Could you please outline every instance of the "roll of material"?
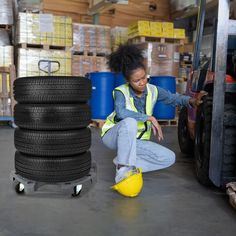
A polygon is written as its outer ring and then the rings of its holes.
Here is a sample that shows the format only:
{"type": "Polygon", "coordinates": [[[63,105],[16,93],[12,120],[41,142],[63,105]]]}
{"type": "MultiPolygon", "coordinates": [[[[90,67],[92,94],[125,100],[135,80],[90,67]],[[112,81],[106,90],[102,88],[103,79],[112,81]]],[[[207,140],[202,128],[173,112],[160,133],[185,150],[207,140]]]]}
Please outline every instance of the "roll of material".
{"type": "Polygon", "coordinates": [[[41,12],[42,10],[42,0],[18,0],[18,11],[20,12],[24,12],[28,11],[33,12],[41,12]]]}
{"type": "Polygon", "coordinates": [[[6,46],[10,45],[10,42],[8,32],[5,30],[0,30],[0,46],[6,46]]]}
{"type": "Polygon", "coordinates": [[[3,25],[12,25],[13,23],[13,10],[12,1],[6,0],[0,0],[0,24],[3,25]]]}

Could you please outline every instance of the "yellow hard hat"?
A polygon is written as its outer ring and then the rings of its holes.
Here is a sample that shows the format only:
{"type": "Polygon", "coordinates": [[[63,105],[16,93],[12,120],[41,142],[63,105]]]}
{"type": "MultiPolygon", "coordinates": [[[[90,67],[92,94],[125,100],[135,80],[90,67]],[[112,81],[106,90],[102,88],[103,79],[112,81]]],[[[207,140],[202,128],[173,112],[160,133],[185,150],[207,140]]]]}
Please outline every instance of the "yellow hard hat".
{"type": "Polygon", "coordinates": [[[138,168],[134,171],[130,171],[125,179],[124,179],[111,187],[113,189],[117,191],[122,195],[128,197],[134,197],[138,195],[141,192],[143,184],[142,173],[142,172],[141,168],[138,168]]]}

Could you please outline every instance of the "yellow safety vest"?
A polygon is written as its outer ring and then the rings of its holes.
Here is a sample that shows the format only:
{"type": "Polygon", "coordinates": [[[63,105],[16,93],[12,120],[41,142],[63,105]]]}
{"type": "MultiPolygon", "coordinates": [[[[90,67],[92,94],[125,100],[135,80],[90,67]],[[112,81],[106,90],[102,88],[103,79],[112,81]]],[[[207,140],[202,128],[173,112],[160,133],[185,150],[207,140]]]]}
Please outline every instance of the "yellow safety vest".
{"type": "MultiPolygon", "coordinates": [[[[154,107],[156,103],[158,95],[158,91],[156,86],[154,85],[148,84],[146,85],[147,89],[146,104],[146,108],[145,108],[147,116],[152,116],[154,107]]],[[[134,104],[134,99],[130,95],[129,89],[129,85],[128,84],[124,84],[114,89],[122,92],[125,98],[126,108],[127,109],[136,112],[138,112],[134,104]]],[[[138,121],[137,122],[138,130],[137,134],[137,138],[140,139],[149,140],[151,135],[151,122],[147,121],[146,122],[138,121]]],[[[114,110],[107,118],[105,123],[102,128],[102,131],[101,136],[103,137],[104,134],[116,124],[115,118],[116,114],[114,110]]],[[[113,92],[113,97],[114,95],[114,90],[113,92]]]]}

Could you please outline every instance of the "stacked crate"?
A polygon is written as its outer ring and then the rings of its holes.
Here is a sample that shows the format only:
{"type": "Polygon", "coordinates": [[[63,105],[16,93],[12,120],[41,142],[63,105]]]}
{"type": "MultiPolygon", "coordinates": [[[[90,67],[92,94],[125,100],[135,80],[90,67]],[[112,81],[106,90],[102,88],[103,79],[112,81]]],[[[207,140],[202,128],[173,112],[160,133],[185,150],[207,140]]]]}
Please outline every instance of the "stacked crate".
{"type": "MultiPolygon", "coordinates": [[[[19,13],[17,24],[17,44],[19,45],[18,54],[18,77],[31,76],[44,76],[48,75],[47,72],[40,71],[38,65],[39,61],[42,60],[54,61],[59,62],[59,68],[57,63],[52,64],[52,71],[59,69],[54,75],[63,76],[67,76],[71,75],[71,53],[69,49],[72,47],[72,22],[71,18],[63,16],[54,16],[50,14],[19,13]]],[[[47,71],[47,68],[44,69],[47,71]]]]}
{"type": "Polygon", "coordinates": [[[138,21],[128,27],[128,32],[129,42],[133,43],[137,43],[139,47],[143,50],[147,72],[151,76],[175,76],[177,79],[179,76],[179,69],[180,53],[179,55],[180,45],[184,45],[185,33],[185,29],[175,29],[173,22],[164,22],[156,21],[158,22],[148,21],[138,21]]]}
{"type": "Polygon", "coordinates": [[[110,27],[105,26],[101,26],[86,24],[73,23],[73,46],[72,53],[73,51],[72,60],[72,75],[77,76],[83,76],[90,72],[99,71],[108,71],[107,64],[106,56],[111,53],[110,31],[110,27]]]}
{"type": "Polygon", "coordinates": [[[129,38],[133,38],[139,36],[151,36],[150,27],[150,22],[148,21],[137,21],[137,22],[133,24],[128,27],[128,34],[129,38]]]}
{"type": "Polygon", "coordinates": [[[86,54],[91,53],[95,54],[96,52],[96,28],[94,25],[86,24],[73,23],[73,51],[76,52],[84,53],[86,54]]]}
{"type": "Polygon", "coordinates": [[[117,27],[119,26],[112,28],[111,31],[111,39],[112,51],[115,51],[118,47],[120,44],[124,44],[128,42],[128,28],[126,27],[117,27]]]}
{"type": "Polygon", "coordinates": [[[185,29],[175,29],[174,26],[173,22],[162,22],[142,21],[137,21],[137,22],[133,24],[128,27],[128,36],[132,43],[133,42],[144,42],[149,40],[163,43],[168,42],[175,43],[179,43],[183,44],[183,40],[185,39],[185,29]]]}
{"type": "Polygon", "coordinates": [[[110,54],[111,50],[111,28],[107,26],[102,26],[96,25],[96,49],[97,55],[106,55],[110,54]]]}

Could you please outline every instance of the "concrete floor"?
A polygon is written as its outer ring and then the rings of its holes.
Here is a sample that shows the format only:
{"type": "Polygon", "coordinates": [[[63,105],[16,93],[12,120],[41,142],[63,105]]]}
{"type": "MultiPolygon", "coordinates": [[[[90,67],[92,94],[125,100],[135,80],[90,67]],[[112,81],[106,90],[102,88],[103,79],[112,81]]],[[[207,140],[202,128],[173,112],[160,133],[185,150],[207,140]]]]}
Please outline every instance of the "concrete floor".
{"type": "Polygon", "coordinates": [[[93,128],[92,152],[98,166],[98,180],[94,187],[87,193],[79,198],[71,198],[67,196],[18,196],[12,188],[9,173],[14,167],[14,160],[13,129],[0,126],[0,154],[1,158],[0,167],[0,236],[77,236],[122,236],[155,236],[159,235],[178,236],[234,236],[236,231],[236,211],[229,205],[227,196],[215,189],[207,189],[198,183],[193,173],[192,159],[181,156],[177,141],[177,128],[164,128],[164,145],[174,150],[177,156],[177,163],[168,169],[144,174],[144,187],[139,197],[132,199],[125,198],[110,190],[114,177],[114,167],[111,161],[115,154],[103,146],[99,137],[99,130],[93,128]]]}

